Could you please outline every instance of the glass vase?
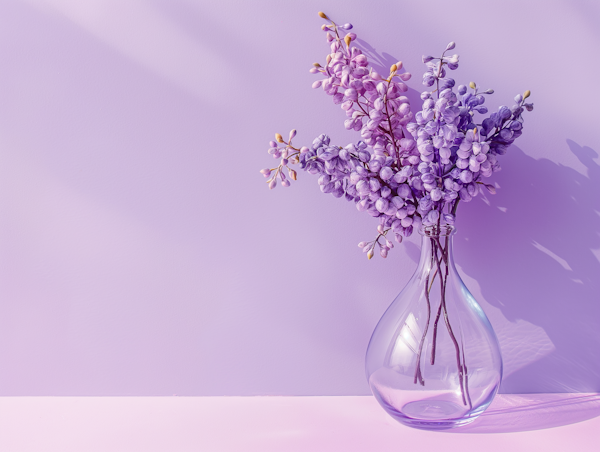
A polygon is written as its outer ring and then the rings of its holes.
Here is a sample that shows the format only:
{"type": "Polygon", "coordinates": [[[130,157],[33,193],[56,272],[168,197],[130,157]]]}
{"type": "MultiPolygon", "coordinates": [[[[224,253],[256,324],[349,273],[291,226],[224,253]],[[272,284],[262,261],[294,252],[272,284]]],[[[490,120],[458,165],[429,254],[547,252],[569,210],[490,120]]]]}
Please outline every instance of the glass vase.
{"type": "Polygon", "coordinates": [[[482,309],[463,283],[455,267],[453,254],[452,239],[455,229],[449,225],[436,225],[421,228],[422,244],[420,261],[415,273],[381,318],[372,335],[366,355],[366,373],[372,391],[377,400],[390,415],[403,424],[416,428],[438,430],[466,425],[474,420],[489,406],[499,387],[502,375],[502,361],[498,341],[490,323],[482,309]]]}

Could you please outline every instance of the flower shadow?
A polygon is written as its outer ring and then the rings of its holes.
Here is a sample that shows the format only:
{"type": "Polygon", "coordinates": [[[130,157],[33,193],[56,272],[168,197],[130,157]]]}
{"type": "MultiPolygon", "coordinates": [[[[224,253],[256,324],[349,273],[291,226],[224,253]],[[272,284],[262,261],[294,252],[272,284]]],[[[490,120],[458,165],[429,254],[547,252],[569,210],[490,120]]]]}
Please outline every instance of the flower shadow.
{"type": "MultiPolygon", "coordinates": [[[[357,47],[367,56],[370,66],[378,73],[384,77],[389,75],[391,66],[400,60],[385,52],[380,53],[370,44],[362,39],[358,38],[356,41],[357,47]]],[[[402,94],[409,99],[413,113],[421,109],[422,101],[420,97],[420,92],[410,87],[407,92],[402,94]]],[[[399,73],[407,72],[404,69],[399,71],[399,73]]]]}
{"type": "MultiPolygon", "coordinates": [[[[536,160],[513,146],[500,162],[505,169],[494,177],[500,187],[497,195],[481,199],[489,205],[481,206],[481,200],[463,205],[458,222],[461,243],[457,247],[457,259],[465,273],[479,282],[484,300],[498,308],[511,323],[523,320],[543,329],[552,346],[545,356],[519,356],[520,364],[502,382],[501,393],[599,392],[600,388],[600,360],[597,353],[600,342],[600,306],[598,302],[600,265],[597,251],[600,247],[600,167],[595,159],[599,154],[568,139],[567,147],[579,160],[585,169],[585,174],[547,159],[536,160]]],[[[511,344],[511,336],[501,343],[505,361],[528,346],[531,351],[546,345],[541,343],[511,344]]]]}

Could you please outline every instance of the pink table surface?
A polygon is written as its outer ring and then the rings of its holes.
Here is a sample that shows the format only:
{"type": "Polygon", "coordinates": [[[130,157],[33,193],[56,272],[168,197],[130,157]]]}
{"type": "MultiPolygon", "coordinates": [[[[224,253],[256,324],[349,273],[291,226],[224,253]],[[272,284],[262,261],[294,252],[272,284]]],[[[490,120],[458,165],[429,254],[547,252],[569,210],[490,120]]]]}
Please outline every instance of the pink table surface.
{"type": "Polygon", "coordinates": [[[402,426],[385,414],[371,396],[293,397],[13,397],[0,399],[0,450],[8,452],[33,451],[87,452],[184,451],[221,452],[365,451],[372,452],[401,451],[517,451],[600,451],[600,394],[531,394],[527,395],[499,395],[485,414],[469,426],[447,432],[433,432],[417,430],[402,426]]]}

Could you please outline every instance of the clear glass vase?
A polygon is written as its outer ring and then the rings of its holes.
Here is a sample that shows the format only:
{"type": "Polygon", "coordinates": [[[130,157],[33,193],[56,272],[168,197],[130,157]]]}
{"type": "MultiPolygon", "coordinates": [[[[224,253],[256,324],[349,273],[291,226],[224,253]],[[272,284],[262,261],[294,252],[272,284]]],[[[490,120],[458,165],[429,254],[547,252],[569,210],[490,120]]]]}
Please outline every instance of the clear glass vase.
{"type": "Polygon", "coordinates": [[[483,311],[462,281],[454,265],[452,237],[455,231],[452,225],[421,227],[422,243],[420,262],[415,273],[381,318],[371,337],[366,356],[366,373],[372,392],[385,410],[399,422],[412,427],[435,430],[452,428],[471,423],[489,406],[499,387],[502,375],[502,361],[498,341],[490,323],[483,311]]]}

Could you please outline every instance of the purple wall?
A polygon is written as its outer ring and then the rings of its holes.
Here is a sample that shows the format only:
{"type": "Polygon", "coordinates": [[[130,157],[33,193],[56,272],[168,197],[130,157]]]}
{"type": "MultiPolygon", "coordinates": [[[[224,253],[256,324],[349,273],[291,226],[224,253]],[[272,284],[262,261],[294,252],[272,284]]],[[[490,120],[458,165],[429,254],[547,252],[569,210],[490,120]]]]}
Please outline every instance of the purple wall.
{"type": "Polygon", "coordinates": [[[501,162],[504,170],[493,177],[500,187],[498,195],[459,208],[456,256],[465,280],[487,312],[501,340],[506,367],[504,392],[600,392],[600,140],[597,133],[599,96],[597,88],[600,6],[596,1],[456,1],[369,2],[325,1],[316,2],[96,1],[33,1],[0,2],[0,395],[280,395],[368,394],[362,362],[370,334],[382,313],[413,272],[418,254],[417,238],[393,250],[389,258],[367,261],[355,243],[371,238],[377,223],[345,202],[321,194],[314,179],[304,173],[292,188],[268,191],[258,170],[274,162],[265,152],[274,133],[298,129],[297,143],[308,142],[324,131],[341,144],[358,140],[356,133],[343,130],[344,113],[320,90],[311,90],[310,63],[323,60],[328,50],[316,12],[321,9],[342,22],[352,22],[364,46],[371,46],[384,67],[400,59],[415,76],[408,85],[420,91],[421,54],[438,52],[454,39],[462,61],[456,79],[496,89],[490,107],[510,102],[514,95],[530,88],[536,109],[526,116],[525,133],[501,162]]]}

